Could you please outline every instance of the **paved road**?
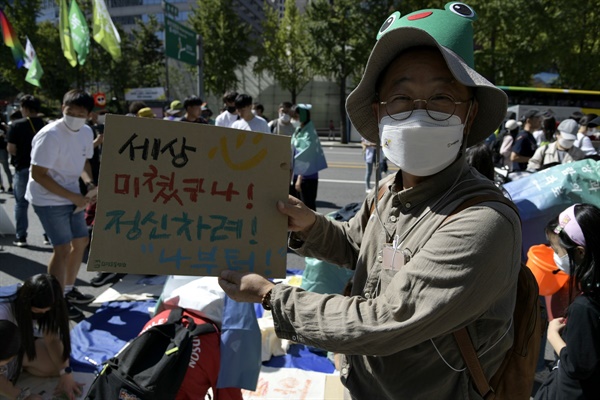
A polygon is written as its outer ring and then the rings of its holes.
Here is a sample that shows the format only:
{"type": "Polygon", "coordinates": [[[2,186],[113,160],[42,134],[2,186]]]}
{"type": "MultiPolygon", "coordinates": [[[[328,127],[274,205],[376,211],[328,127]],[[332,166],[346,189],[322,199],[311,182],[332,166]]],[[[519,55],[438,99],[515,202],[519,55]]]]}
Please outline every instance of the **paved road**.
{"type": "MultiPolygon", "coordinates": [[[[359,144],[342,145],[338,142],[322,142],[324,147],[330,167],[321,174],[322,178],[320,184],[317,205],[319,212],[326,213],[334,211],[351,202],[361,202],[365,196],[363,179],[364,173],[364,165],[359,144]]],[[[20,248],[13,245],[14,235],[0,235],[0,286],[21,282],[29,276],[47,271],[47,265],[52,252],[51,245],[43,245],[43,229],[31,206],[29,209],[29,222],[28,247],[20,248]]],[[[76,283],[82,292],[97,295],[106,290],[107,286],[96,288],[89,286],[90,280],[95,276],[95,272],[87,272],[85,261],[81,266],[76,283]]],[[[14,195],[7,193],[0,193],[0,206],[5,211],[4,215],[0,214],[0,218],[7,218],[14,227],[14,195]]],[[[288,252],[288,268],[295,269],[304,269],[304,259],[294,253],[288,252]]],[[[87,316],[91,315],[97,306],[91,305],[87,307],[81,307],[87,316]]]]}

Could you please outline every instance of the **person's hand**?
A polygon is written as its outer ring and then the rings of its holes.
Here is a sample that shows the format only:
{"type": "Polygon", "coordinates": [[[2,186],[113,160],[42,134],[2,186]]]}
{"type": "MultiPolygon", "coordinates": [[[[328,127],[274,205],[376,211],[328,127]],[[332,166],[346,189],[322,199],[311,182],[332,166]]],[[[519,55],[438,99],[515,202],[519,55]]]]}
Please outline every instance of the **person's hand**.
{"type": "Polygon", "coordinates": [[[561,317],[562,318],[556,318],[549,322],[548,329],[548,335],[553,334],[560,335],[560,333],[566,325],[566,319],[561,317]]]}
{"type": "Polygon", "coordinates": [[[298,176],[295,183],[294,187],[295,189],[298,193],[302,193],[302,187],[301,185],[302,181],[302,177],[300,176],[298,176]]]}
{"type": "Polygon", "coordinates": [[[79,194],[73,193],[73,194],[70,199],[77,208],[84,207],[88,204],[89,200],[88,198],[84,196],[79,194]]]}
{"type": "Polygon", "coordinates": [[[287,204],[282,201],[277,201],[277,207],[280,212],[288,217],[288,230],[296,232],[305,231],[310,231],[316,220],[316,215],[314,211],[309,208],[302,202],[298,199],[290,195],[289,194],[287,204]]]}
{"type": "Polygon", "coordinates": [[[58,383],[54,391],[54,395],[57,395],[63,393],[71,400],[75,400],[75,398],[81,396],[84,384],[75,381],[71,373],[60,376],[58,383]]]}
{"type": "Polygon", "coordinates": [[[275,285],[260,275],[253,273],[245,273],[227,270],[221,272],[218,282],[221,287],[230,298],[239,302],[246,302],[261,303],[263,296],[275,285]]]}

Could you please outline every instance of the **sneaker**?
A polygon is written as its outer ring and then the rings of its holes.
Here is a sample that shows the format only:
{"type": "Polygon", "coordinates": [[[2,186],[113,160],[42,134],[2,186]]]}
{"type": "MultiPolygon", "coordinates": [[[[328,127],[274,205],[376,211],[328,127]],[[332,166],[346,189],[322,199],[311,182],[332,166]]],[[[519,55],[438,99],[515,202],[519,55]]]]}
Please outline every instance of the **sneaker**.
{"type": "Polygon", "coordinates": [[[65,297],[70,303],[83,305],[91,303],[95,298],[95,296],[88,294],[84,294],[79,291],[76,287],[73,287],[73,288],[70,292],[65,295],[65,297]]]}
{"type": "Polygon", "coordinates": [[[43,237],[44,238],[43,243],[45,245],[50,245],[51,243],[47,235],[44,232],[43,237]]]}
{"type": "Polygon", "coordinates": [[[103,272],[99,272],[95,277],[90,280],[90,285],[94,287],[97,287],[102,286],[108,283],[113,283],[119,280],[124,274],[110,273],[103,272]]]}
{"type": "Polygon", "coordinates": [[[27,243],[26,238],[16,238],[13,242],[14,245],[18,247],[27,247],[27,243]]]}
{"type": "Polygon", "coordinates": [[[13,193],[13,189],[12,186],[10,186],[7,191],[9,194],[12,193],[13,193]]]}
{"type": "Polygon", "coordinates": [[[1,193],[5,192],[5,188],[2,186],[0,186],[0,193],[1,193]]]}
{"type": "Polygon", "coordinates": [[[71,303],[71,302],[67,300],[66,302],[69,320],[70,319],[76,320],[84,318],[84,315],[82,311],[72,304],[71,303]]]}

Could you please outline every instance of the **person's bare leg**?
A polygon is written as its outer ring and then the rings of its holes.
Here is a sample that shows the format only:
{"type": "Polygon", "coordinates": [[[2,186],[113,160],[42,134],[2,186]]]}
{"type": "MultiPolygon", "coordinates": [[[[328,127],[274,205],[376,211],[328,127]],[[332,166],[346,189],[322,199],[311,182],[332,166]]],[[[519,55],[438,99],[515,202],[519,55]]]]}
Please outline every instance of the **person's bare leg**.
{"type": "Polygon", "coordinates": [[[86,250],[90,239],[86,236],[81,238],[73,239],[70,245],[70,251],[68,255],[66,274],[65,285],[74,285],[86,250]]]}
{"type": "Polygon", "coordinates": [[[48,266],[48,273],[56,277],[60,284],[63,289],[67,281],[68,260],[71,249],[70,243],[54,246],[53,253],[48,266]]]}

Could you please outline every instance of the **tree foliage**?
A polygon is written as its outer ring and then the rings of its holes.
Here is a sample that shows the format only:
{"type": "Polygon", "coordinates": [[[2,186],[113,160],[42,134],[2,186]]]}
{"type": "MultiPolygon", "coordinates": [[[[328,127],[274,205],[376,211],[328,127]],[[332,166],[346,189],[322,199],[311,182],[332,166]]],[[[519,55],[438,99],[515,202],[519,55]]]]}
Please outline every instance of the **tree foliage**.
{"type": "Polygon", "coordinates": [[[154,87],[161,86],[161,81],[164,82],[165,70],[165,62],[163,50],[163,43],[157,36],[157,32],[162,31],[163,27],[159,23],[155,16],[150,15],[148,23],[145,23],[138,19],[136,21],[136,28],[132,31],[134,56],[133,62],[133,66],[134,73],[128,87],[154,87]]]}
{"type": "MultiPolygon", "coordinates": [[[[339,84],[339,99],[340,115],[345,115],[345,99],[347,95],[347,87],[348,78],[353,76],[357,77],[361,76],[372,46],[375,42],[376,34],[379,28],[385,19],[392,11],[395,1],[384,1],[368,0],[359,2],[355,0],[317,0],[311,3],[307,9],[307,15],[310,22],[309,29],[316,52],[313,61],[313,67],[317,73],[334,79],[339,84]]],[[[346,132],[346,120],[342,118],[342,132],[346,132]]],[[[342,142],[348,139],[342,134],[342,142]]]]}
{"type": "Polygon", "coordinates": [[[307,17],[299,13],[294,0],[286,0],[284,16],[280,19],[277,11],[269,6],[265,7],[266,18],[263,24],[263,46],[259,51],[258,60],[254,66],[254,70],[258,73],[265,71],[271,73],[280,86],[290,92],[292,102],[296,104],[296,98],[298,94],[313,78],[311,63],[313,47],[308,39],[309,35],[307,17]]]}
{"type": "Polygon", "coordinates": [[[219,96],[228,90],[236,88],[238,81],[235,73],[236,69],[245,66],[252,53],[254,45],[250,37],[251,27],[242,21],[233,10],[232,0],[198,0],[197,6],[190,15],[190,22],[196,32],[202,36],[204,47],[204,85],[206,91],[219,96]]]}

